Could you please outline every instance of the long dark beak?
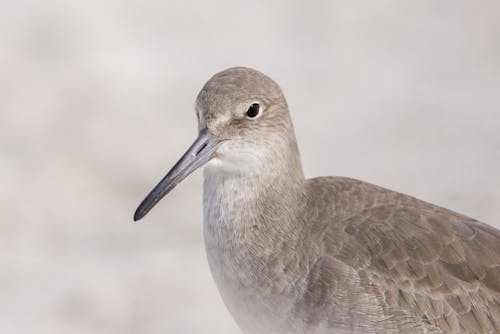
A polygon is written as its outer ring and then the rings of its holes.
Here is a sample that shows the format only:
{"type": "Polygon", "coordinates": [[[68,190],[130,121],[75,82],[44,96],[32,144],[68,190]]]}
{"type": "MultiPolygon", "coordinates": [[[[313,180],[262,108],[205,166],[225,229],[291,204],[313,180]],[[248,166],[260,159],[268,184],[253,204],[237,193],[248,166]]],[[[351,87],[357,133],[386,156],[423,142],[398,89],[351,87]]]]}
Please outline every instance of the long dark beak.
{"type": "Polygon", "coordinates": [[[195,170],[211,160],[215,152],[222,142],[222,140],[214,138],[208,132],[206,128],[200,132],[198,137],[188,150],[153,190],[149,193],[136,210],[134,216],[134,221],[137,221],[144,217],[157,203],[179,183],[195,170]]]}

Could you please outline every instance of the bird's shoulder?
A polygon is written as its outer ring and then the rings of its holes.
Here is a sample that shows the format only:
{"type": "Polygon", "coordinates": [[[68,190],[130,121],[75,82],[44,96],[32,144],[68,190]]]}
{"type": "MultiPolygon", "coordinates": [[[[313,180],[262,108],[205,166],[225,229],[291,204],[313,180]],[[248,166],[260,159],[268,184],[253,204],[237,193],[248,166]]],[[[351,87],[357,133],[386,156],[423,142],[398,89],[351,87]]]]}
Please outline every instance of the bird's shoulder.
{"type": "Polygon", "coordinates": [[[468,332],[473,333],[495,333],[500,331],[500,231],[468,217],[418,199],[361,181],[338,177],[308,179],[308,191],[315,198],[308,204],[308,212],[312,214],[312,225],[320,247],[319,254],[324,258],[331,258],[352,268],[367,285],[372,287],[384,305],[396,310],[403,311],[448,333],[468,332]]]}

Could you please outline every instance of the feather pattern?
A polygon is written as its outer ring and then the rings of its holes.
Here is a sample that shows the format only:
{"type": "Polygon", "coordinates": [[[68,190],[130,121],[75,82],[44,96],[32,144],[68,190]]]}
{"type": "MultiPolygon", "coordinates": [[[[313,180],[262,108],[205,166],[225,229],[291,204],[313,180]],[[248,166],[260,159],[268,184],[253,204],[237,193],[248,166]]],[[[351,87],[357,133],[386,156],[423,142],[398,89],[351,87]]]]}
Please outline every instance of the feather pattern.
{"type": "MultiPolygon", "coordinates": [[[[365,293],[373,295],[382,307],[378,310],[386,316],[393,314],[404,314],[404,317],[387,317],[382,322],[393,323],[400,333],[408,319],[412,325],[410,332],[479,333],[496,333],[500,331],[500,318],[498,312],[500,305],[500,232],[480,222],[415,198],[352,179],[331,177],[308,180],[308,197],[307,214],[309,222],[318,226],[317,241],[321,246],[318,257],[326,257],[343,264],[356,275],[365,279],[365,293]],[[322,227],[326,215],[330,221],[326,227],[322,227]]],[[[357,300],[354,294],[349,302],[362,307],[363,303],[357,300]]],[[[332,271],[326,265],[320,271],[332,271]]],[[[331,280],[337,280],[333,271],[331,280]]],[[[325,294],[338,293],[334,291],[325,294]]]]}

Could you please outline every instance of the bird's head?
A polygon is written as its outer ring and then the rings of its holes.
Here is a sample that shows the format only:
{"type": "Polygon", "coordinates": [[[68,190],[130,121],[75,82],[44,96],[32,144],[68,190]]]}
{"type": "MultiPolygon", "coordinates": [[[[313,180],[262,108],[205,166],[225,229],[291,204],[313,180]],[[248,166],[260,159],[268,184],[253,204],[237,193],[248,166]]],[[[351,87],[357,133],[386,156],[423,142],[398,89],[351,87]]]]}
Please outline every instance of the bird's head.
{"type": "Polygon", "coordinates": [[[237,67],[228,69],[213,76],[204,86],[198,95],[195,106],[200,132],[206,129],[209,138],[221,144],[208,165],[209,167],[233,173],[257,173],[265,171],[265,165],[283,151],[283,145],[287,144],[288,136],[293,135],[287,104],[280,87],[269,77],[255,70],[248,68],[237,67]]]}
{"type": "Polygon", "coordinates": [[[300,169],[300,165],[293,127],[288,110],[287,104],[281,89],[272,79],[260,72],[249,68],[238,67],[225,70],[214,75],[203,87],[197,97],[195,107],[198,120],[199,136],[185,154],[143,201],[134,215],[134,220],[140,219],[163,197],[194,170],[206,164],[214,172],[228,173],[245,176],[255,176],[261,174],[270,174],[274,170],[279,172],[279,165],[288,164],[297,164],[296,168],[300,169]]]}

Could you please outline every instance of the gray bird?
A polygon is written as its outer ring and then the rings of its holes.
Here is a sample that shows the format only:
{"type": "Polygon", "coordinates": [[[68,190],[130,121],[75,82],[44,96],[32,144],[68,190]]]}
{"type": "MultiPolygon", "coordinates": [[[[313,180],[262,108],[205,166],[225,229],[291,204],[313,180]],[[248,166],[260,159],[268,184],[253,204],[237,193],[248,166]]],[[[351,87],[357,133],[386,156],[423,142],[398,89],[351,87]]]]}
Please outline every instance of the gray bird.
{"type": "Polygon", "coordinates": [[[243,333],[500,333],[500,231],[468,217],[409,196],[361,181],[342,177],[323,177],[308,179],[304,177],[293,127],[285,98],[280,88],[272,79],[253,69],[239,67],[225,70],[213,76],[203,87],[196,100],[199,136],[185,154],[144,200],[135,213],[134,220],[140,220],[164,196],[194,170],[204,165],[204,236],[210,269],[225,304],[243,333]]]}

